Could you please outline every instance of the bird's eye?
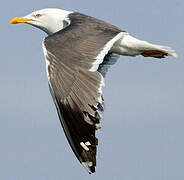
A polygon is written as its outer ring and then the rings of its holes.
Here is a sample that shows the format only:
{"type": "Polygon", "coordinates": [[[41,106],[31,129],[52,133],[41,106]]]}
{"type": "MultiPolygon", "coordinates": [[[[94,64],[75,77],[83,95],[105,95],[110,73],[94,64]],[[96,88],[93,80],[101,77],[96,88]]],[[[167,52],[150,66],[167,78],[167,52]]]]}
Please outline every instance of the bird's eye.
{"type": "Polygon", "coordinates": [[[42,16],[42,14],[36,14],[35,17],[38,18],[42,16]]]}

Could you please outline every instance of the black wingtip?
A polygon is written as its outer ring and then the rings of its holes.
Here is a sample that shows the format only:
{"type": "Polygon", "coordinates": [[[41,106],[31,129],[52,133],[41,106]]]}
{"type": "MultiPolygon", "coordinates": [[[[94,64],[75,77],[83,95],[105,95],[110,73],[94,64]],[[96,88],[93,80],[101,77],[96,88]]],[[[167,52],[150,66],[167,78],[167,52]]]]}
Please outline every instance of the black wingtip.
{"type": "Polygon", "coordinates": [[[95,173],[95,167],[93,164],[91,167],[91,162],[84,162],[80,163],[82,164],[85,169],[86,169],[89,174],[95,173]]]}

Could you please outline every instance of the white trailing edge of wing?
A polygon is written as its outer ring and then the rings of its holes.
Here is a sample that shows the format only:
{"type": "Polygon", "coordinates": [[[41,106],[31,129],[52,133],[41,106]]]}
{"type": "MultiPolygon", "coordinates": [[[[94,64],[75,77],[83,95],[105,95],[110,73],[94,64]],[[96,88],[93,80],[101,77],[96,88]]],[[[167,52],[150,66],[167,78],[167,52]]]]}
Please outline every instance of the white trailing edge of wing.
{"type": "Polygon", "coordinates": [[[101,64],[103,62],[104,58],[108,53],[111,49],[116,41],[117,41],[121,38],[122,38],[125,32],[121,32],[117,34],[114,38],[107,42],[107,43],[104,47],[102,51],[99,53],[95,59],[95,60],[92,67],[88,70],[91,71],[93,72],[98,70],[99,64],[101,64]]]}

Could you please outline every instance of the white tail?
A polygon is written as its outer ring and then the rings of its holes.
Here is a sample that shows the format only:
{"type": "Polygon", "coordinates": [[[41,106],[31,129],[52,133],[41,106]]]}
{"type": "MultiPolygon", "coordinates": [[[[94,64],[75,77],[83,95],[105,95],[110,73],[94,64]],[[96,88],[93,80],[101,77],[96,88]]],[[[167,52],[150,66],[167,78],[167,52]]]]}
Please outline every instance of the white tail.
{"type": "Polygon", "coordinates": [[[174,50],[173,51],[170,47],[158,45],[152,44],[148,42],[137,39],[131,36],[127,33],[120,39],[120,40],[115,43],[112,49],[112,52],[122,55],[129,56],[144,55],[142,56],[148,57],[163,58],[166,56],[172,56],[177,57],[177,55],[174,50]]]}

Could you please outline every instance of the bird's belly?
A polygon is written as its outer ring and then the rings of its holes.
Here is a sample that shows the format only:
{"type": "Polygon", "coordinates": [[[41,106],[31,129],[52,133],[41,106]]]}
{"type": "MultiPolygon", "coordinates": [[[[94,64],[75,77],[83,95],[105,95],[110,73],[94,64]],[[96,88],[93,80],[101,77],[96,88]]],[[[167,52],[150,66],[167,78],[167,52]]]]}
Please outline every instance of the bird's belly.
{"type": "Polygon", "coordinates": [[[130,47],[127,46],[122,43],[123,41],[123,36],[121,39],[116,42],[115,42],[110,51],[110,52],[121,55],[126,56],[135,56],[140,54],[139,50],[138,52],[137,49],[130,47]]]}

